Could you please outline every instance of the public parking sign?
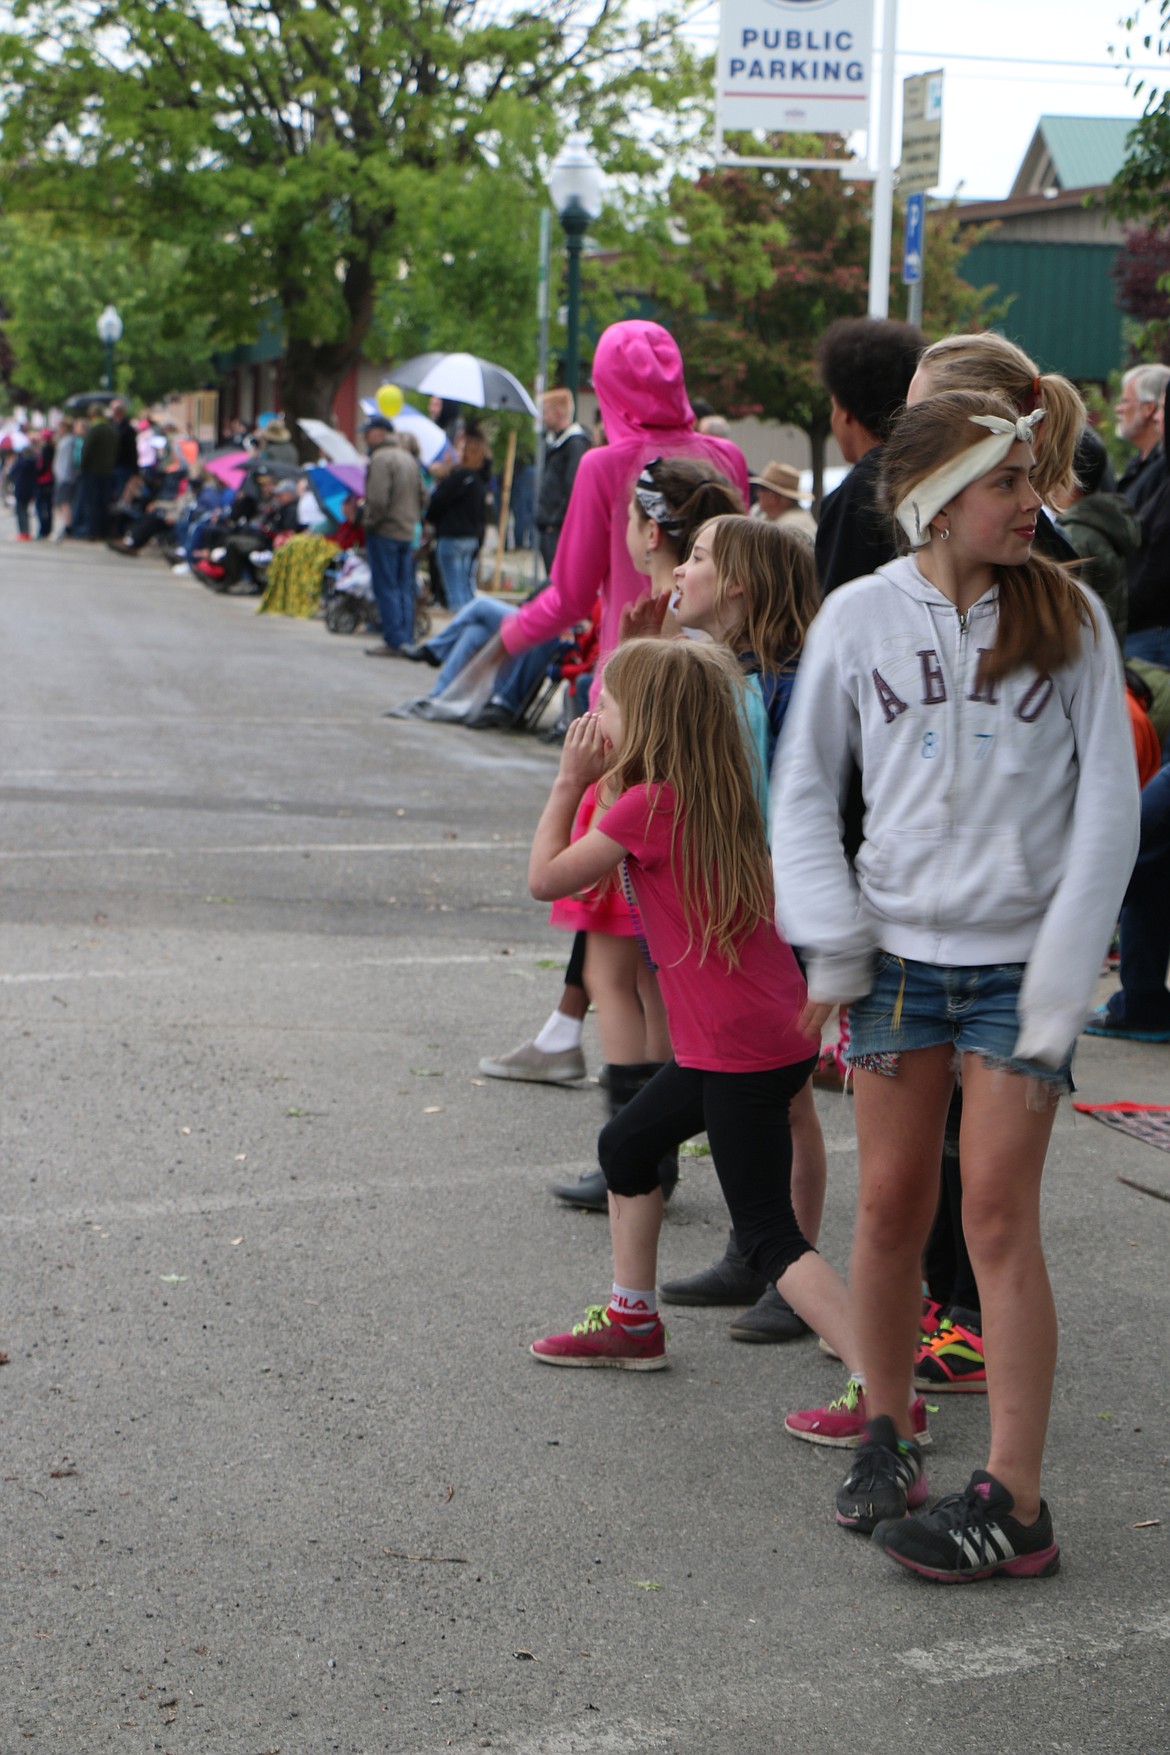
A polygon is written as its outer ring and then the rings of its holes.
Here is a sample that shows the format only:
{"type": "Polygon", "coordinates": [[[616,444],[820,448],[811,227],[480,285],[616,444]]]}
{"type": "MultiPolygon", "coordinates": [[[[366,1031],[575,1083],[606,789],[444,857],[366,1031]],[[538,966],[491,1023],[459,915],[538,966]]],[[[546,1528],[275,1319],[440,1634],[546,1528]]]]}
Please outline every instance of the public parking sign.
{"type": "Polygon", "coordinates": [[[907,198],[904,248],[902,270],[902,282],[909,286],[920,282],[923,277],[923,261],[925,206],[926,196],[922,193],[914,193],[907,198]]]}
{"type": "Polygon", "coordinates": [[[716,114],[719,133],[734,131],[849,133],[868,127],[872,52],[873,0],[721,0],[719,46],[716,69],[716,114]]]}

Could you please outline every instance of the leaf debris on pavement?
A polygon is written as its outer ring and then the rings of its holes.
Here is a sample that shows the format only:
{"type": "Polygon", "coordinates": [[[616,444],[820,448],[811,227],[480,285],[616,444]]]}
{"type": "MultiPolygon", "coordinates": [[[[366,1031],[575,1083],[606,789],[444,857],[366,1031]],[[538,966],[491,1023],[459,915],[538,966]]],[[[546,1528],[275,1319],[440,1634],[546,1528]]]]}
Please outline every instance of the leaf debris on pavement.
{"type": "Polygon", "coordinates": [[[382,1552],[389,1557],[398,1558],[413,1562],[443,1563],[458,1564],[470,1564],[466,1557],[447,1556],[435,1554],[412,1554],[383,1547],[382,1552]]]}

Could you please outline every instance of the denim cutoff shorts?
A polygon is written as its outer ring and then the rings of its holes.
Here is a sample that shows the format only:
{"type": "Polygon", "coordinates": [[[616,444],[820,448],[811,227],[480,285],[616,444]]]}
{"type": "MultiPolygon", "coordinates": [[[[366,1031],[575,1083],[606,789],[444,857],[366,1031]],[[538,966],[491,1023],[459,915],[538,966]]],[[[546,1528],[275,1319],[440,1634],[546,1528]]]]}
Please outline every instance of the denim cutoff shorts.
{"type": "Polygon", "coordinates": [[[1053,1096],[1074,1090],[1071,1074],[1072,1050],[1059,1068],[1016,1058],[1013,1051],[1019,1034],[1018,996],[1027,965],[939,966],[879,952],[871,992],[848,1007],[850,1038],[845,1057],[854,1068],[894,1075],[902,1052],[952,1044],[958,1054],[975,1053],[990,1067],[1024,1075],[1053,1087],[1053,1096]]]}

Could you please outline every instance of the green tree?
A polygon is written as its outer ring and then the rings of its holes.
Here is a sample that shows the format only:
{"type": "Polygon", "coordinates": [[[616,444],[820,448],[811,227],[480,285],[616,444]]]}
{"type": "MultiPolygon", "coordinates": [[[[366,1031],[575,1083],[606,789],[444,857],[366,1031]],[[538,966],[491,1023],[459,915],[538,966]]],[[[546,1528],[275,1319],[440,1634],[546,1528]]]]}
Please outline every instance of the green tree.
{"type": "MultiPolygon", "coordinates": [[[[629,218],[626,239],[610,229],[616,259],[597,266],[597,302],[635,291],[643,296],[683,347],[689,388],[730,417],[753,415],[796,425],[807,433],[812,448],[814,492],[819,501],[831,409],[816,368],[816,343],[833,320],[866,312],[870,245],[870,187],[830,171],[734,167],[672,180],[667,203],[629,218]]],[[[975,290],[958,279],[955,264],[962,251],[953,214],[931,215],[926,252],[926,320],[940,332],[987,325],[987,289],[975,290]]],[[[844,154],[845,141],[789,136],[775,140],[777,155],[803,157],[819,151],[844,154]]]]}
{"type": "MultiPolygon", "coordinates": [[[[1113,206],[1130,217],[1144,217],[1157,228],[1170,224],[1170,89],[1140,77],[1131,83],[1134,93],[1145,98],[1143,114],[1128,137],[1126,159],[1112,186],[1113,206]]],[[[1162,57],[1170,52],[1170,0],[1159,0],[1153,9],[1154,23],[1149,24],[1149,8],[1142,6],[1123,20],[1127,32],[1124,59],[1130,61],[1136,44],[1144,55],[1162,57]]]]}
{"type": "Polygon", "coordinates": [[[516,186],[538,199],[539,175],[571,114],[589,128],[614,167],[632,171],[653,163],[653,148],[639,131],[641,115],[693,85],[694,69],[667,15],[639,19],[630,0],[561,0],[506,15],[490,0],[222,0],[10,0],[11,28],[0,35],[0,150],[6,210],[40,214],[64,231],[179,246],[208,296],[221,346],[255,338],[259,311],[280,308],[286,336],[286,399],[290,414],[327,415],[334,393],[378,324],[389,334],[417,332],[453,309],[432,261],[429,286],[415,251],[433,245],[440,219],[506,208],[516,186]],[[413,280],[421,291],[412,301],[401,290],[413,280]]]}
{"type": "Polygon", "coordinates": [[[9,351],[5,374],[10,398],[46,408],[74,392],[99,386],[104,368],[104,352],[96,332],[96,320],[105,303],[114,303],[123,319],[124,332],[115,354],[115,386],[149,403],[179,387],[206,382],[211,374],[210,343],[211,320],[207,300],[189,274],[186,251],[162,242],[137,250],[108,238],[64,239],[38,219],[22,218],[0,221],[0,298],[4,308],[3,328],[9,351]]]}

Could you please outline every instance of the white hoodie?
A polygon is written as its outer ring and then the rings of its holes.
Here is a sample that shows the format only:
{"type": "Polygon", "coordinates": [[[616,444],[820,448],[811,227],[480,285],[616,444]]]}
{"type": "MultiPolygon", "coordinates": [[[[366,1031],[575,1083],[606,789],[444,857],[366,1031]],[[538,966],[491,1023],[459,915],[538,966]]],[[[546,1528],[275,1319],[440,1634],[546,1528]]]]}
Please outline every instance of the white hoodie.
{"type": "Polygon", "coordinates": [[[1051,678],[1027,668],[991,686],[977,684],[978,653],[995,645],[999,588],[993,587],[963,617],[906,556],[830,595],[810,630],[777,756],[770,796],[777,925],[807,956],[810,997],[844,1004],[870,991],[875,951],[938,965],[1026,964],[1016,1056],[1057,1066],[1069,1051],[1090,1009],[1093,990],[1137,853],[1139,809],[1136,767],[1118,649],[1103,608],[1089,591],[1097,631],[1083,630],[1080,660],[1051,678]],[[840,815],[852,760],[861,767],[866,812],[864,840],[852,872],[843,852],[840,815]]]}

